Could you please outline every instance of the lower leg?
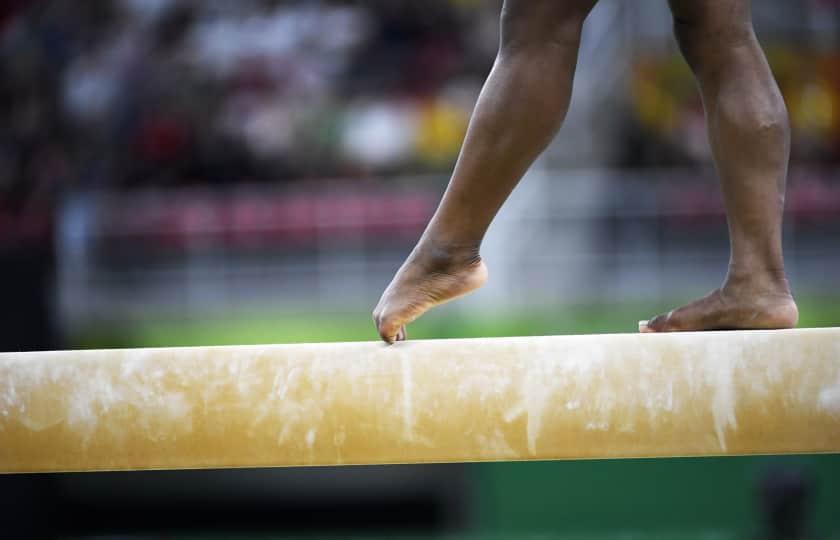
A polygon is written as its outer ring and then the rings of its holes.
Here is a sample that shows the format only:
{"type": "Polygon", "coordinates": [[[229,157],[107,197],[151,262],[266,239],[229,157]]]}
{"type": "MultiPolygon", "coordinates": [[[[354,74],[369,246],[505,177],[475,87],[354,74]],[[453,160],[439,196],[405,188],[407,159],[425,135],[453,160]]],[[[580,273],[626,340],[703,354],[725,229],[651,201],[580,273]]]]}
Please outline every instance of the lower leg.
{"type": "Polygon", "coordinates": [[[570,98],[582,23],[596,0],[576,0],[561,2],[553,0],[506,0],[502,14],[501,45],[496,61],[478,99],[463,146],[449,185],[438,208],[419,242],[382,296],[374,312],[374,318],[381,337],[388,343],[405,338],[404,326],[434,306],[472,291],[486,281],[487,271],[479,255],[480,244],[493,218],[527,169],[552,138],[564,119],[570,98]]]}
{"type": "Polygon", "coordinates": [[[784,102],[753,31],[748,0],[671,0],[676,32],[682,51],[696,75],[703,97],[711,147],[721,182],[728,222],[731,248],[729,270],[722,286],[702,299],[648,321],[648,329],[654,331],[692,330],[739,328],[787,328],[795,325],[798,315],[785,274],[782,253],[782,218],[789,149],[789,128],[784,102]]]}

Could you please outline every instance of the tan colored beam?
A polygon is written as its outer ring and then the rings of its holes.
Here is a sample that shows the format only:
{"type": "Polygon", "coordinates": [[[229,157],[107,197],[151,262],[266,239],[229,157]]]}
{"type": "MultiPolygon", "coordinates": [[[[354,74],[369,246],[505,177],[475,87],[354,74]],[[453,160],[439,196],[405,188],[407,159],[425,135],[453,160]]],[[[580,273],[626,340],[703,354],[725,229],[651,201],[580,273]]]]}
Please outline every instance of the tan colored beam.
{"type": "Polygon", "coordinates": [[[673,456],[840,452],[840,329],[611,335],[415,341],[389,347],[378,343],[361,343],[20,353],[0,354],[0,472],[197,468],[673,456]]]}

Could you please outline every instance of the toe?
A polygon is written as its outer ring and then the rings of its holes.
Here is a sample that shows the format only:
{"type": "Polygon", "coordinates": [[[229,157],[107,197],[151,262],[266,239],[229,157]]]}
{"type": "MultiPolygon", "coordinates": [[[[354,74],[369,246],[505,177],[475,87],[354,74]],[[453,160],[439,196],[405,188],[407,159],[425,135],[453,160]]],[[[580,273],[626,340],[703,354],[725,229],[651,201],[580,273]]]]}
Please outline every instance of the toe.
{"type": "Polygon", "coordinates": [[[392,316],[384,315],[386,316],[380,316],[377,325],[377,329],[380,336],[386,343],[392,344],[396,341],[400,340],[400,333],[404,335],[404,331],[401,332],[402,325],[392,316]]]}
{"type": "Polygon", "coordinates": [[[642,332],[649,333],[665,332],[672,331],[672,312],[668,312],[656,316],[649,320],[642,331],[642,332]]]}

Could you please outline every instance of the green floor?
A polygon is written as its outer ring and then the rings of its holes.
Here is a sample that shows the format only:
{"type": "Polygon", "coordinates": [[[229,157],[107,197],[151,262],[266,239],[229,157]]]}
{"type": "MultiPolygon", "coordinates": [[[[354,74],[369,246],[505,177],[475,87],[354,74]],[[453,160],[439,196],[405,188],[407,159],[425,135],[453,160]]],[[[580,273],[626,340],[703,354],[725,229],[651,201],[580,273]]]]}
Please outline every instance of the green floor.
{"type": "MultiPolygon", "coordinates": [[[[224,345],[274,343],[354,341],[378,339],[369,312],[315,313],[278,310],[274,312],[243,312],[192,320],[165,318],[152,322],[146,321],[125,325],[102,325],[74,337],[72,345],[78,347],[114,347],[224,345]]],[[[411,339],[543,335],[636,332],[638,321],[676,305],[679,299],[671,302],[568,306],[555,309],[540,309],[519,313],[466,313],[450,310],[443,315],[433,312],[411,325],[409,331],[411,339]]],[[[800,327],[840,326],[840,298],[800,298],[800,327]]]]}
{"type": "Polygon", "coordinates": [[[621,531],[725,531],[743,538],[753,537],[763,528],[759,504],[759,484],[773,471],[800,472],[812,485],[809,523],[824,539],[829,532],[840,533],[840,456],[795,456],[790,457],[709,458],[539,463],[505,463],[482,465],[477,468],[478,523],[481,531],[583,531],[605,535],[621,531]]]}
{"type": "MultiPolygon", "coordinates": [[[[636,460],[536,463],[503,463],[470,465],[475,493],[471,535],[451,538],[600,540],[605,539],[745,539],[763,538],[758,486],[769,470],[796,471],[809,481],[813,491],[807,503],[810,528],[814,538],[840,538],[840,455],[818,456],[636,460]]],[[[78,337],[75,347],[120,347],[233,344],[368,340],[376,338],[367,312],[326,315],[301,313],[252,314],[196,321],[162,321],[122,327],[102,327],[78,337]]],[[[431,314],[411,327],[411,338],[565,334],[635,331],[636,320],[667,308],[670,303],[609,306],[581,306],[523,314],[460,316],[455,311],[442,315],[431,314]]],[[[800,299],[801,327],[840,325],[840,301],[833,299],[800,299]]]]}
{"type": "MultiPolygon", "coordinates": [[[[723,531],[708,530],[694,533],[686,533],[678,531],[666,531],[653,533],[640,531],[628,531],[616,533],[582,533],[560,534],[542,533],[532,534],[528,533],[474,534],[436,536],[434,540],[740,540],[737,535],[723,531]]],[[[229,538],[239,540],[267,540],[271,539],[284,540],[343,540],[349,537],[345,535],[325,536],[274,536],[269,535],[254,537],[228,537],[224,536],[211,538],[229,538]]],[[[429,537],[419,536],[360,535],[352,536],[352,540],[427,540],[429,537]]],[[[205,536],[190,536],[181,540],[202,540],[209,537],[205,536]]],[[[824,540],[833,540],[829,538],[824,540]]]]}

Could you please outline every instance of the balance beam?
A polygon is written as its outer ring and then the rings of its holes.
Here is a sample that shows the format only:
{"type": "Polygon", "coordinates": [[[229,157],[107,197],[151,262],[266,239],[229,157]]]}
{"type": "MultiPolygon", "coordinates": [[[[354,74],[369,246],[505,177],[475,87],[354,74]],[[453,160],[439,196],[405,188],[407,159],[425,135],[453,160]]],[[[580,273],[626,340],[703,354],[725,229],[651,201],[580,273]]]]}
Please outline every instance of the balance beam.
{"type": "Polygon", "coordinates": [[[840,329],[608,335],[409,341],[390,346],[377,343],[350,343],[14,353],[0,354],[0,472],[77,471],[568,459],[840,452],[840,329]]]}

